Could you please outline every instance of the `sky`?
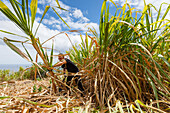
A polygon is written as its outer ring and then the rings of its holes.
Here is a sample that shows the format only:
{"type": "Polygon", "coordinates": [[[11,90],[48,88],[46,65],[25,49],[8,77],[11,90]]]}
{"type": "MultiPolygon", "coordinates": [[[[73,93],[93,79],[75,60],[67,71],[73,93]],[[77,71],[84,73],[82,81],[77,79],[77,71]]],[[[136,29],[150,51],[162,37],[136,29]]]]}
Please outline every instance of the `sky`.
{"type": "MultiPolygon", "coordinates": [[[[42,42],[55,35],[63,31],[72,30],[81,30],[86,33],[88,27],[92,28],[93,27],[95,28],[98,33],[99,33],[99,25],[100,11],[102,6],[103,0],[59,0],[60,6],[69,11],[63,11],[59,9],[55,9],[66,22],[70,27],[71,29],[68,28],[57,16],[52,9],[49,10],[45,16],[45,17],[41,24],[36,37],[40,37],[40,41],[42,42]]],[[[17,54],[8,47],[5,44],[1,39],[0,42],[0,64],[28,64],[29,62],[24,59],[17,54]]],[[[72,46],[65,34],[61,34],[61,35],[56,36],[54,43],[54,48],[58,51],[55,51],[55,54],[62,52],[68,51],[72,46]]],[[[0,12],[0,30],[3,30],[12,32],[17,34],[24,35],[19,29],[0,12]]],[[[46,5],[54,6],[58,6],[55,0],[38,0],[38,6],[36,18],[35,23],[35,29],[38,24],[44,11],[46,5]]],[[[127,0],[127,1],[130,5],[138,10],[143,10],[144,6],[143,0],[127,0]]],[[[78,45],[81,41],[80,36],[78,33],[68,33],[69,36],[73,44],[77,43],[78,45]]],[[[166,2],[168,4],[169,0],[146,0],[146,4],[152,3],[150,4],[152,4],[158,9],[161,3],[166,2]]],[[[5,34],[0,32],[0,36],[1,38],[6,37],[12,39],[19,39],[18,37],[5,34]]],[[[25,47],[27,47],[30,53],[32,53],[32,56],[35,60],[35,55],[36,53],[33,48],[29,45],[25,47]]],[[[113,0],[113,1],[121,6],[125,3],[126,0],[113,0]]],[[[12,9],[8,0],[0,0],[3,2],[11,9],[12,9]]],[[[110,10],[113,14],[114,13],[115,9],[114,5],[110,3],[110,10]]],[[[47,47],[51,47],[51,41],[50,41],[44,45],[47,47]]],[[[164,7],[162,7],[162,14],[166,11],[167,5],[164,7]]],[[[166,18],[170,19],[170,13],[166,18]]],[[[152,13],[156,14],[156,11],[152,13]]],[[[20,47],[22,46],[18,45],[16,46],[20,47]]],[[[30,3],[31,0],[29,0],[30,3]]],[[[21,50],[23,50],[22,47],[21,50]]]]}

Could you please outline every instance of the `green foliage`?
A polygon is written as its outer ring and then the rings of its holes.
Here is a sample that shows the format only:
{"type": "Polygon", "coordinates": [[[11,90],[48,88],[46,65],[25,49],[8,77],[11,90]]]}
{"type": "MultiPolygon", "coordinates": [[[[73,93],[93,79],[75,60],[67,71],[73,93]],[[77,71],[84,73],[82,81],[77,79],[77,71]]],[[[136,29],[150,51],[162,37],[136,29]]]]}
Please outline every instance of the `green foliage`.
{"type": "Polygon", "coordinates": [[[39,85],[38,92],[41,92],[42,91],[42,87],[40,86],[39,85]]]}
{"type": "Polygon", "coordinates": [[[92,39],[95,37],[91,37],[86,33],[84,41],[83,38],[80,34],[81,42],[82,40],[81,44],[73,46],[73,47],[74,48],[69,51],[66,52],[70,54],[69,55],[73,62],[77,64],[78,65],[80,69],[82,69],[87,65],[89,64],[91,60],[88,59],[92,59],[96,57],[94,56],[96,52],[95,50],[94,43],[95,45],[95,41],[92,39]],[[90,39],[90,43],[89,41],[90,39]]]}
{"type": "Polygon", "coordinates": [[[37,89],[36,85],[34,83],[33,90],[34,94],[35,93],[37,89]]]}
{"type": "MultiPolygon", "coordinates": [[[[155,21],[151,10],[156,10],[152,4],[145,5],[142,13],[133,8],[127,3],[122,6],[123,7],[118,7],[113,16],[110,14],[109,5],[107,7],[107,0],[104,0],[101,10],[100,23],[99,29],[100,31],[98,36],[93,28],[93,30],[89,28],[89,32],[95,36],[85,35],[85,38],[79,46],[74,46],[72,50],[69,51],[71,60],[77,63],[81,68],[85,74],[84,79],[89,81],[85,86],[88,91],[95,95],[93,99],[95,99],[97,104],[101,107],[109,103],[113,105],[117,99],[119,99],[125,96],[127,101],[131,102],[137,99],[144,101],[148,101],[151,99],[159,100],[164,98],[168,99],[169,97],[164,95],[169,93],[170,90],[166,81],[170,81],[169,74],[170,74],[169,65],[170,60],[169,53],[169,25],[168,27],[169,20],[165,19],[166,16],[169,11],[169,6],[167,9],[165,14],[161,18],[160,13],[162,5],[161,3],[157,17],[155,21]],[[140,17],[134,17],[134,15],[140,15],[140,17]]],[[[119,111],[121,112],[121,107],[119,107],[119,111]]],[[[159,103],[157,103],[157,107],[159,107],[159,103]]],[[[140,107],[138,111],[141,111],[140,107]]],[[[166,5],[170,6],[168,3],[166,5]]]]}
{"type": "Polygon", "coordinates": [[[39,92],[43,91],[42,90],[42,87],[40,85],[38,89],[36,84],[34,84],[33,89],[33,91],[34,93],[38,91],[39,92]]]}
{"type": "Polygon", "coordinates": [[[9,79],[5,76],[10,76],[10,70],[0,70],[0,75],[1,81],[5,81],[9,79]]]}
{"type": "Polygon", "coordinates": [[[21,70],[17,72],[10,71],[9,69],[7,70],[0,70],[0,73],[1,81],[5,81],[14,80],[18,80],[20,77],[22,71],[21,70]]]}
{"type": "Polygon", "coordinates": [[[37,81],[41,81],[41,79],[39,78],[37,78],[37,81]]]}
{"type": "MultiPolygon", "coordinates": [[[[34,79],[35,71],[35,66],[33,65],[29,68],[25,69],[22,67],[19,68],[19,71],[14,72],[8,69],[9,70],[0,70],[0,75],[1,81],[17,80],[29,79],[33,80],[34,79]]],[[[45,72],[42,70],[40,70],[40,71],[36,73],[37,77],[37,80],[41,80],[41,78],[45,78],[47,77],[45,72]]],[[[43,69],[47,71],[46,67],[45,69],[44,67],[43,69]]],[[[37,64],[41,65],[43,64],[39,63],[37,64]]]]}
{"type": "Polygon", "coordinates": [[[52,84],[52,80],[51,79],[49,80],[50,84],[52,84]]]}
{"type": "MultiPolygon", "coordinates": [[[[19,37],[19,38],[16,39],[10,39],[6,37],[3,38],[3,41],[14,51],[23,58],[30,62],[34,64],[35,68],[35,73],[37,73],[38,69],[40,69],[45,72],[47,70],[49,70],[51,76],[54,76],[54,72],[51,70],[53,62],[53,47],[52,45],[51,53],[49,56],[46,51],[46,50],[43,45],[46,41],[42,43],[41,41],[40,43],[40,38],[36,36],[37,32],[42,21],[45,16],[45,15],[50,8],[54,9],[53,10],[62,21],[69,27],[66,22],[62,19],[60,15],[57,13],[56,8],[58,8],[61,10],[66,10],[60,7],[56,7],[46,6],[46,7],[42,16],[39,22],[39,24],[37,28],[36,29],[34,24],[36,16],[38,4],[38,0],[31,0],[31,2],[30,2],[27,0],[23,0],[18,2],[17,0],[9,0],[10,3],[12,7],[12,9],[9,9],[1,0],[0,3],[0,11],[10,20],[27,36],[22,36],[18,34],[13,33],[10,31],[8,31],[0,30],[0,32],[6,33],[12,35],[19,37]],[[32,55],[30,53],[25,46],[26,44],[30,44],[35,50],[37,53],[36,57],[36,61],[33,61],[32,55]],[[39,56],[42,60],[44,65],[42,66],[38,65],[37,63],[39,56]],[[23,49],[26,51],[20,51],[22,50],[13,43],[19,43],[23,49]],[[14,13],[11,11],[13,8],[14,13]],[[20,37],[21,40],[18,40],[20,37]],[[46,70],[42,69],[45,68],[46,70]],[[33,30],[34,28],[35,30],[35,31],[33,30]]],[[[56,86],[54,80],[53,79],[53,84],[54,88],[56,86]]],[[[36,74],[30,76],[34,77],[36,80],[36,74]]],[[[56,0],[56,1],[58,5],[58,1],[56,0]]],[[[55,91],[56,93],[56,89],[54,89],[55,91]]]]}

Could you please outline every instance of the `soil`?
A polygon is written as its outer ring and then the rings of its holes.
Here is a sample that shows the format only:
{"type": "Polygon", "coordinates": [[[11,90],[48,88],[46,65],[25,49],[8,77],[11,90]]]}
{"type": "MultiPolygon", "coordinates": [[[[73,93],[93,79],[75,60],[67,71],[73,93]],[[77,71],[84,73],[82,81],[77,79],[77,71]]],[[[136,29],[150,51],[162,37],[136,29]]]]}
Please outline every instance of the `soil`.
{"type": "MultiPolygon", "coordinates": [[[[0,85],[0,112],[15,113],[21,113],[19,112],[25,113],[29,112],[30,113],[35,112],[33,113],[44,112],[59,112],[72,111],[72,109],[74,107],[80,106],[84,104],[85,103],[83,98],[82,97],[78,97],[74,95],[68,94],[70,92],[59,92],[56,94],[54,94],[50,87],[51,86],[50,81],[51,80],[47,78],[39,81],[28,80],[16,81],[1,82],[0,85]]],[[[76,109],[73,110],[74,112],[76,109]]]]}

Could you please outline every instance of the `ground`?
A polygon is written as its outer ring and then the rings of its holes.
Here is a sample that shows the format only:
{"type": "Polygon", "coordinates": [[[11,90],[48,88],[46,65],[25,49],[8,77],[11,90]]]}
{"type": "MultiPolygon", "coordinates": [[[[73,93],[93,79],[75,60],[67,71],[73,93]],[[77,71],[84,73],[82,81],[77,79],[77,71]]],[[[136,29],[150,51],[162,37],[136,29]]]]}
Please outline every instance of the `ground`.
{"type": "Polygon", "coordinates": [[[62,94],[67,92],[65,92],[54,94],[49,86],[51,85],[50,83],[50,79],[46,78],[46,79],[38,81],[27,80],[19,81],[12,81],[4,82],[0,83],[0,112],[18,113],[19,112],[25,113],[30,112],[57,112],[55,111],[62,112],[69,111],[78,112],[76,111],[81,110],[78,107],[86,104],[83,97],[79,97],[69,94],[64,95],[62,94]],[[78,110],[76,110],[76,106],[78,109],[78,110]]]}

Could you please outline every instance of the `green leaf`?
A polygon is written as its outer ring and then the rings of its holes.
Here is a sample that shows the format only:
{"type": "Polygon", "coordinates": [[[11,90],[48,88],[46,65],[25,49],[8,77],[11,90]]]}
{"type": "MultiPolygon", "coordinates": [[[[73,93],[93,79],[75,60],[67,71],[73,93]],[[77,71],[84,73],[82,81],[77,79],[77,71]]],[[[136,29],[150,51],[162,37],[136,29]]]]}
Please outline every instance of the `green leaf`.
{"type": "MultiPolygon", "coordinates": [[[[146,72],[146,77],[148,81],[151,85],[155,96],[156,100],[158,100],[158,95],[156,87],[154,83],[147,73],[146,72]]],[[[150,70],[149,72],[148,69],[147,68],[144,69],[147,69],[147,71],[151,74],[150,70]]],[[[158,109],[159,107],[159,103],[157,103],[158,109]]]]}
{"type": "Polygon", "coordinates": [[[31,32],[33,27],[33,26],[36,15],[37,10],[38,0],[32,0],[30,5],[31,15],[31,32]]]}
{"type": "MultiPolygon", "coordinates": [[[[162,59],[169,68],[170,69],[170,65],[168,61],[160,54],[157,56],[162,59]]],[[[169,71],[170,71],[170,70],[169,70],[169,71]]]]}
{"type": "Polygon", "coordinates": [[[8,39],[9,42],[15,42],[20,43],[24,43],[30,40],[20,41],[16,40],[8,39]]]}
{"type": "MultiPolygon", "coordinates": [[[[164,4],[168,4],[166,3],[162,3],[160,6],[157,17],[156,21],[158,21],[160,18],[162,6],[164,4]]],[[[157,29],[157,22],[155,25],[155,29],[157,29]]]]}
{"type": "Polygon", "coordinates": [[[44,17],[48,10],[49,10],[50,6],[46,6],[46,7],[40,21],[38,27],[37,28],[34,36],[36,36],[36,34],[42,21],[44,17]]]}
{"type": "Polygon", "coordinates": [[[26,54],[21,51],[21,50],[11,43],[9,41],[5,36],[4,39],[3,39],[6,44],[14,51],[19,55],[24,58],[28,61],[30,61],[28,57],[27,58],[26,54]]]}
{"type": "Polygon", "coordinates": [[[0,30],[0,32],[1,32],[13,35],[21,37],[28,39],[30,38],[23,36],[10,32],[2,30],[0,30]]]}
{"type": "Polygon", "coordinates": [[[116,8],[117,8],[117,4],[116,6],[115,2],[112,1],[114,0],[107,0],[113,3],[116,8]]]}
{"type": "Polygon", "coordinates": [[[52,67],[53,60],[53,56],[54,44],[54,40],[52,43],[52,46],[50,58],[50,66],[52,67]]]}
{"type": "MultiPolygon", "coordinates": [[[[0,2],[0,10],[6,17],[12,21],[18,25],[16,26],[19,26],[20,28],[21,25],[19,20],[17,18],[5,4],[1,1],[0,2]]],[[[22,28],[23,27],[21,27],[21,28],[22,28]]]]}
{"type": "Polygon", "coordinates": [[[166,78],[170,81],[170,77],[162,68],[156,61],[154,61],[156,65],[163,74],[163,76],[164,74],[166,78]]]}
{"type": "Polygon", "coordinates": [[[70,28],[69,26],[62,18],[53,7],[52,8],[54,11],[63,22],[70,28]]]}
{"type": "MultiPolygon", "coordinates": [[[[102,43],[102,39],[104,34],[104,29],[105,29],[103,21],[104,21],[103,18],[104,18],[104,14],[103,14],[106,9],[106,0],[104,0],[103,4],[102,5],[100,17],[100,23],[99,27],[100,33],[100,40],[99,38],[100,42],[99,41],[100,46],[101,46],[103,42],[102,43]]],[[[101,47],[100,50],[101,52],[101,47]]]]}
{"type": "Polygon", "coordinates": [[[60,7],[54,6],[53,7],[59,8],[60,10],[69,11],[65,9],[60,7]]]}
{"type": "Polygon", "coordinates": [[[31,26],[30,25],[30,20],[29,11],[29,7],[28,0],[26,0],[26,4],[27,16],[27,22],[29,30],[30,30],[31,26]]]}
{"type": "Polygon", "coordinates": [[[22,0],[22,12],[24,16],[24,19],[27,20],[26,15],[26,11],[25,13],[26,7],[25,0],[22,0]]]}
{"type": "Polygon", "coordinates": [[[144,113],[143,112],[138,102],[136,100],[135,102],[136,104],[139,109],[140,113],[144,113]]]}
{"type": "Polygon", "coordinates": [[[151,51],[149,52],[151,53],[159,46],[159,42],[162,40],[164,40],[162,39],[166,37],[162,37],[161,39],[160,37],[152,47],[151,51]]]}
{"type": "Polygon", "coordinates": [[[33,60],[27,49],[25,47],[23,43],[22,44],[22,45],[26,52],[31,61],[33,62],[33,60]]]}
{"type": "MultiPolygon", "coordinates": [[[[168,13],[170,9],[170,5],[169,5],[164,14],[162,18],[160,19],[163,20],[164,20],[168,13]]],[[[161,21],[158,26],[159,28],[161,26],[162,22],[163,21],[161,21]]]]}
{"type": "Polygon", "coordinates": [[[141,100],[138,100],[134,101],[145,107],[148,107],[140,101],[141,100]]]}
{"type": "Polygon", "coordinates": [[[56,1],[57,3],[60,8],[60,6],[59,1],[57,0],[56,1]]]}
{"type": "Polygon", "coordinates": [[[0,96],[1,101],[3,99],[10,98],[10,96],[0,96]]]}

